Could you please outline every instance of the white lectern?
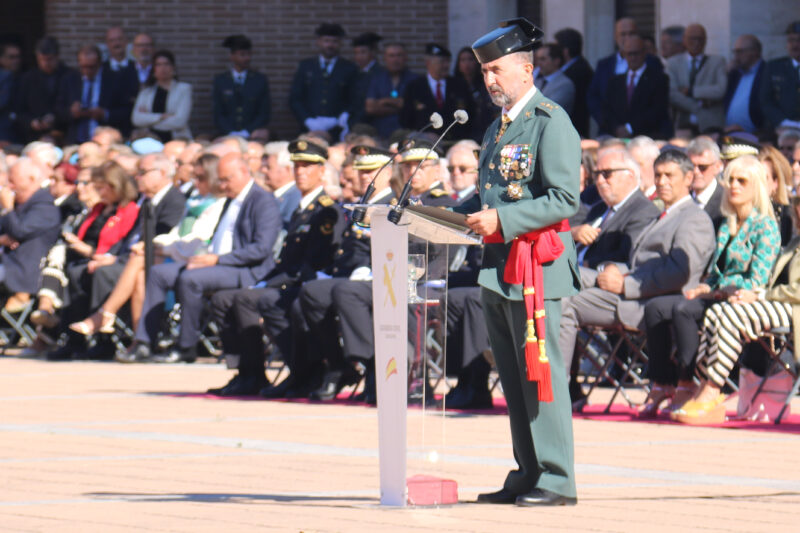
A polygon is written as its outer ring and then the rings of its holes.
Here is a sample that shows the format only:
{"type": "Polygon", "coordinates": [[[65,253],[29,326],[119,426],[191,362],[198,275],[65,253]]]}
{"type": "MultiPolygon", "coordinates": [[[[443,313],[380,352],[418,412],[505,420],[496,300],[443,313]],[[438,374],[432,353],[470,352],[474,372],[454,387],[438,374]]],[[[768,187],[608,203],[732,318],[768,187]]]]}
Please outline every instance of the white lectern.
{"type": "Polygon", "coordinates": [[[478,245],[482,243],[480,237],[469,234],[453,225],[444,224],[410,208],[406,209],[398,226],[386,219],[390,206],[366,204],[345,206],[350,209],[365,207],[371,230],[371,252],[373,279],[373,313],[375,345],[375,363],[379,428],[379,447],[381,506],[405,506],[407,502],[406,484],[407,456],[407,374],[408,239],[411,235],[435,244],[478,245]]]}

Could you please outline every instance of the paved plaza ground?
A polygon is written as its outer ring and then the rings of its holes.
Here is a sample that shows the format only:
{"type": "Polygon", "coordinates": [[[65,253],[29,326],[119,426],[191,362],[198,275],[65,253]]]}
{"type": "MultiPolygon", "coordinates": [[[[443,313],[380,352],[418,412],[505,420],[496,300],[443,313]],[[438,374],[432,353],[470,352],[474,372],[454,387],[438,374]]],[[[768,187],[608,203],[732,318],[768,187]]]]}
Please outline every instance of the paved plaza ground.
{"type": "Polygon", "coordinates": [[[0,522],[1,532],[252,532],[256,531],[307,532],[440,531],[444,532],[533,531],[680,531],[759,532],[800,531],[800,434],[575,419],[577,478],[580,503],[577,507],[535,509],[471,504],[479,492],[497,489],[512,462],[508,421],[504,415],[453,414],[446,417],[413,409],[409,416],[409,474],[434,474],[458,481],[460,504],[442,508],[385,509],[380,507],[377,447],[377,410],[359,405],[291,403],[279,401],[212,399],[196,393],[228,381],[231,372],[216,364],[172,365],[130,365],[83,362],[59,363],[1,357],[0,364],[0,522]],[[426,460],[434,450],[440,455],[437,464],[426,460]]]}

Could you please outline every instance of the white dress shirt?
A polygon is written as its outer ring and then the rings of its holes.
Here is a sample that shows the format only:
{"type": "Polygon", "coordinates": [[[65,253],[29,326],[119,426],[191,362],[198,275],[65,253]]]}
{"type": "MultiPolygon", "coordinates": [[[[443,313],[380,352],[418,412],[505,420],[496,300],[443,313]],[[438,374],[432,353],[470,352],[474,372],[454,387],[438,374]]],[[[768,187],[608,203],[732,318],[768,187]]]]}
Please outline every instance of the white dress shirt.
{"type": "Polygon", "coordinates": [[[218,255],[222,255],[231,252],[233,248],[233,236],[236,222],[244,200],[254,184],[254,180],[250,180],[244,188],[230,203],[214,233],[211,244],[211,253],[218,255]]]}

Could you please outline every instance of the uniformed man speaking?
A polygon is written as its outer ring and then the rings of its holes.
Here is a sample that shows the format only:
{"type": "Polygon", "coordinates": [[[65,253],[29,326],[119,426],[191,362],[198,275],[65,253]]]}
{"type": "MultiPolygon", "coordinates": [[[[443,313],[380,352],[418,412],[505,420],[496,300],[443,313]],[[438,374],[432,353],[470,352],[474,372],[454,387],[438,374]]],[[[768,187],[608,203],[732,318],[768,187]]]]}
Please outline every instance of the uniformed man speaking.
{"type": "Polygon", "coordinates": [[[480,195],[455,210],[468,214],[467,224],[485,239],[484,258],[478,281],[491,344],[508,406],[514,453],[519,468],[509,473],[501,490],[478,496],[478,503],[515,503],[522,506],[577,504],[575,481],[571,409],[563,360],[558,348],[560,298],[574,294],[580,287],[575,250],[566,220],[579,209],[580,140],[566,112],[533,87],[533,49],[544,33],[524,18],[506,21],[471,46],[482,67],[484,80],[494,104],[502,107],[502,116],[490,126],[484,137],[479,162],[480,195]]]}

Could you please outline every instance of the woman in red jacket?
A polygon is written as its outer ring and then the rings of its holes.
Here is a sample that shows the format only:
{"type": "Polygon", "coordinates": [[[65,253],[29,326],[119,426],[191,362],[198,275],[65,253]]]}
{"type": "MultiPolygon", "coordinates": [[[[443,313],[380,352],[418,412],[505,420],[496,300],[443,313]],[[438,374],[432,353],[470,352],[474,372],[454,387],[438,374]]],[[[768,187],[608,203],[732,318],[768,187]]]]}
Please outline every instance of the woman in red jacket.
{"type": "Polygon", "coordinates": [[[136,222],[139,208],[135,201],[137,194],[136,187],[124,169],[116,163],[110,161],[91,169],[90,181],[100,200],[91,210],[81,224],[76,234],[65,232],[63,238],[67,246],[65,258],[59,269],[51,264],[43,271],[42,288],[39,294],[39,309],[31,315],[31,322],[49,328],[55,327],[59,320],[55,313],[60,306],[69,280],[64,271],[77,265],[86,264],[93,258],[104,254],[128,233],[136,222]]]}

